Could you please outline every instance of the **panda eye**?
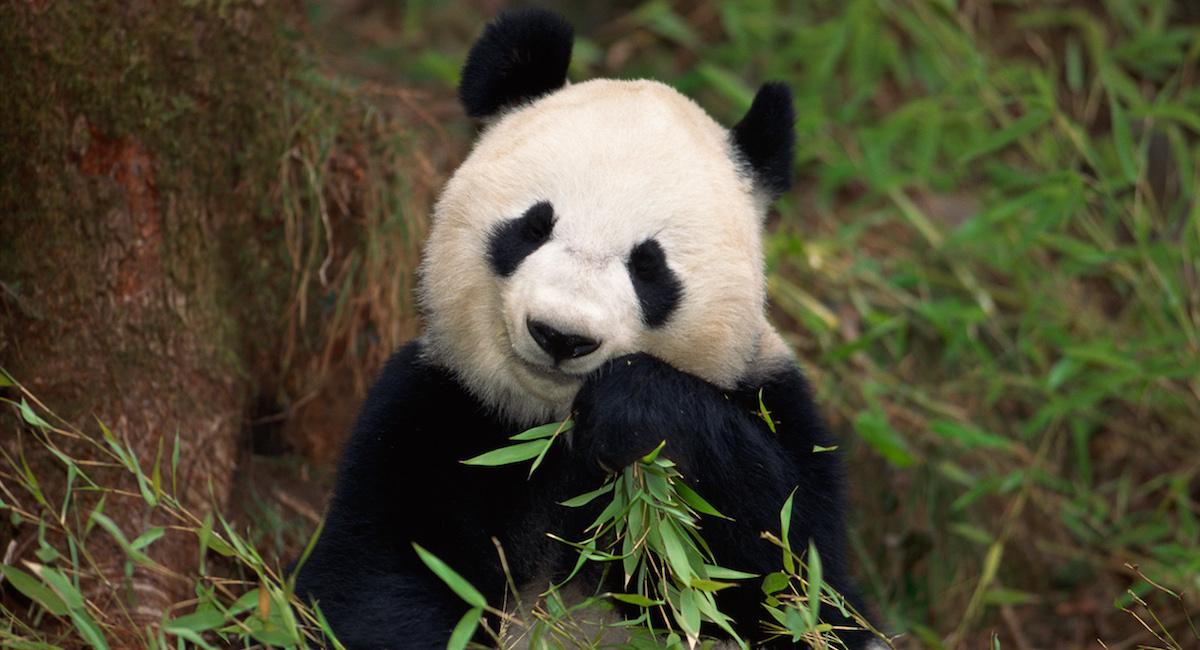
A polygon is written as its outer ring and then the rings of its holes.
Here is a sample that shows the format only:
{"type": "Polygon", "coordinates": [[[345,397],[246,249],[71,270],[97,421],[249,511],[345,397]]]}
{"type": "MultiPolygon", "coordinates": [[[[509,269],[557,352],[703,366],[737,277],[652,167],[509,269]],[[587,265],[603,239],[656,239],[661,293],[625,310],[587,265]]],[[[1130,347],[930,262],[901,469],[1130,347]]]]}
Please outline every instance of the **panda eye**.
{"type": "Polygon", "coordinates": [[[678,277],[666,264],[666,254],[656,239],[649,239],[635,246],[630,254],[627,265],[636,294],[641,308],[643,321],[650,327],[655,328],[664,325],[677,308],[683,297],[683,286],[678,277]]]}
{"type": "Polygon", "coordinates": [[[533,205],[520,217],[502,222],[492,229],[489,235],[488,246],[488,258],[495,273],[501,277],[507,277],[513,274],[524,259],[550,239],[555,220],[553,206],[548,202],[542,201],[533,205]]]}
{"type": "Polygon", "coordinates": [[[629,266],[633,274],[640,280],[644,282],[654,282],[665,268],[665,255],[660,245],[655,240],[651,239],[635,246],[630,255],[629,266]]]}
{"type": "Polygon", "coordinates": [[[521,219],[522,225],[522,237],[528,242],[534,244],[541,244],[548,240],[553,230],[554,222],[554,215],[552,205],[547,202],[540,202],[529,209],[521,219]]]}

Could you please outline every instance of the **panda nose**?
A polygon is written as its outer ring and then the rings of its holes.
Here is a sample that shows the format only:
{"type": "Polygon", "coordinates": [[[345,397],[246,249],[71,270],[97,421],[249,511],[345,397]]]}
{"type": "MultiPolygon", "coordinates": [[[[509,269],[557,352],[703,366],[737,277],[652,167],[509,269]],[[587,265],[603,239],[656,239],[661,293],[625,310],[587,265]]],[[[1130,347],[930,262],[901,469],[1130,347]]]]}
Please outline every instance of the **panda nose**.
{"type": "Polygon", "coordinates": [[[527,319],[527,328],[535,342],[545,351],[553,357],[556,364],[566,359],[580,358],[593,352],[599,348],[601,342],[582,335],[566,333],[538,320],[527,319]]]}

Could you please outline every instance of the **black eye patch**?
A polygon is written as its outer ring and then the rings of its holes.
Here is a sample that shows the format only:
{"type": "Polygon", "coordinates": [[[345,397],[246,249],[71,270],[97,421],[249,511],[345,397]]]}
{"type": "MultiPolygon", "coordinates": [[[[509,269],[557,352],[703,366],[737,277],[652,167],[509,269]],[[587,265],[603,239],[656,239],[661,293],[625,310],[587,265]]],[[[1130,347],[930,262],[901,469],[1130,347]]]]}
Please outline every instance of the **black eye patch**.
{"type": "Polygon", "coordinates": [[[683,290],[682,284],[676,275],[666,264],[666,256],[660,244],[654,239],[649,239],[633,247],[626,265],[641,307],[644,322],[651,328],[659,327],[666,323],[681,301],[683,290]]]}
{"type": "Polygon", "coordinates": [[[545,200],[532,205],[521,217],[506,221],[494,228],[489,237],[488,256],[491,265],[496,274],[502,277],[507,277],[513,274],[522,261],[549,240],[552,233],[555,219],[552,205],[545,200]]]}

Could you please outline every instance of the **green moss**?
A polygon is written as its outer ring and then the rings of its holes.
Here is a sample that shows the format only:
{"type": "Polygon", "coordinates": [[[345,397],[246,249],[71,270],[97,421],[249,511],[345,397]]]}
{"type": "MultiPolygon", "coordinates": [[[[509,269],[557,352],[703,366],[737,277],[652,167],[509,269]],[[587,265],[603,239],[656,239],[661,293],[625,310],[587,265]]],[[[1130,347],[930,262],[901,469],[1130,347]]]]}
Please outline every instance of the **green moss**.
{"type": "MultiPolygon", "coordinates": [[[[371,318],[395,319],[405,310],[411,276],[395,270],[397,252],[412,259],[424,228],[408,221],[405,182],[395,167],[410,140],[396,122],[368,106],[351,86],[323,72],[308,58],[293,6],[275,2],[166,3],[149,7],[84,1],[41,5],[7,4],[0,13],[6,27],[0,34],[0,160],[0,188],[0,282],[64,328],[58,334],[29,324],[0,328],[0,353],[21,337],[29,350],[48,345],[61,352],[83,344],[63,322],[87,320],[81,309],[108,309],[121,250],[130,245],[129,232],[113,232],[114,213],[139,211],[137,191],[149,192],[148,206],[159,225],[161,274],[179,300],[166,301],[134,323],[145,340],[168,341],[175,329],[198,332],[215,376],[236,375],[252,384],[288,383],[279,376],[304,371],[281,350],[294,348],[304,359],[321,355],[335,338],[355,339],[348,331],[379,326],[343,311],[355,308],[348,291],[398,297],[400,308],[372,306],[371,318]],[[130,156],[148,161],[131,181],[107,166],[114,160],[130,166],[130,156]],[[326,285],[315,278],[327,258],[335,261],[326,285]],[[303,323],[288,323],[299,303],[308,314],[303,323]],[[398,290],[377,291],[380,281],[401,284],[398,290]],[[334,242],[328,241],[326,220],[331,220],[334,242]],[[63,301],[70,301],[75,313],[64,313],[63,301]],[[322,218],[322,203],[333,218],[322,218]]],[[[107,360],[114,373],[135,372],[155,351],[132,349],[107,360]]],[[[119,307],[94,318],[129,324],[119,307]]],[[[374,339],[385,350],[397,343],[394,334],[374,339]]],[[[6,357],[0,363],[18,372],[21,365],[6,357]]]]}
{"type": "MultiPolygon", "coordinates": [[[[28,312],[0,327],[0,364],[17,374],[31,372],[49,358],[79,360],[77,380],[87,376],[84,366],[103,368],[111,389],[137,377],[157,376],[180,353],[205,365],[214,378],[242,368],[242,314],[274,319],[287,298],[266,281],[258,292],[231,295],[232,287],[252,277],[242,256],[228,254],[278,226],[270,208],[280,161],[294,138],[283,103],[298,60],[296,44],[286,30],[289,18],[279,3],[240,4],[225,8],[177,3],[140,7],[105,2],[58,2],[54,3],[7,3],[0,11],[0,143],[0,275],[10,299],[30,306],[28,312]],[[135,309],[119,300],[123,282],[150,286],[149,305],[135,309]],[[228,306],[249,297],[256,309],[234,312],[228,306]],[[139,253],[139,236],[157,240],[139,253]]],[[[67,377],[48,377],[66,384],[56,396],[61,411],[72,416],[89,412],[106,396],[89,392],[67,377]]],[[[270,249],[259,252],[278,264],[283,252],[270,249]]]]}
{"type": "Polygon", "coordinates": [[[16,180],[0,187],[0,206],[6,215],[1,232],[4,280],[20,288],[55,271],[66,258],[81,261],[67,286],[80,298],[98,293],[111,278],[90,277],[88,272],[102,267],[103,216],[131,199],[104,179],[108,170],[86,168],[97,147],[131,147],[149,157],[149,169],[137,170],[151,195],[151,207],[161,219],[162,261],[169,279],[198,304],[189,305],[188,314],[216,321],[215,339],[230,339],[217,285],[242,271],[205,262],[224,258],[221,252],[261,228],[280,160],[292,138],[282,104],[296,61],[296,45],[284,30],[287,19],[278,3],[164,4],[150,8],[103,2],[68,2],[35,7],[8,4],[0,47],[6,53],[0,74],[0,112],[7,116],[0,124],[0,176],[16,180]]]}

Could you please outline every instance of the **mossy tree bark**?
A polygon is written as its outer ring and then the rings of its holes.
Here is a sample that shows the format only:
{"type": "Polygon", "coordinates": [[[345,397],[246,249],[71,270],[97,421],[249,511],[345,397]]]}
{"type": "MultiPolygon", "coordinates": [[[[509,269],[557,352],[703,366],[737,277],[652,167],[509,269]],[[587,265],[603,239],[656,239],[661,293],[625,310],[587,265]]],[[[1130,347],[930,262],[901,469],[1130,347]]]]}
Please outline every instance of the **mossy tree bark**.
{"type": "MultiPolygon", "coordinates": [[[[299,68],[293,5],[280,3],[23,2],[0,2],[0,285],[0,365],[64,418],[95,432],[97,418],[131,443],[145,467],[180,439],[180,498],[197,513],[226,503],[252,395],[271,394],[270,402],[283,407],[302,391],[310,398],[328,387],[295,380],[318,360],[326,369],[348,354],[345,333],[362,331],[365,321],[380,324],[370,347],[385,350],[412,332],[404,315],[411,259],[380,263],[395,247],[361,254],[364,232],[382,236],[375,215],[385,212],[404,220],[388,196],[398,181],[377,169],[381,156],[369,142],[321,122],[341,119],[327,104],[298,116],[296,107],[321,103],[309,95],[297,104],[291,84],[299,68]],[[396,275],[385,291],[394,308],[352,299],[380,289],[369,273],[396,275]],[[352,307],[304,315],[309,308],[332,297],[352,307]]],[[[139,624],[155,622],[188,584],[139,570],[126,580],[123,557],[114,545],[99,583],[118,584],[139,624]]],[[[155,511],[137,498],[112,498],[104,510],[126,531],[141,531],[155,521],[155,511]]],[[[185,573],[196,566],[195,546],[170,533],[149,548],[156,561],[185,573]]],[[[30,454],[29,461],[43,477],[64,473],[48,455],[30,454]]],[[[17,536],[16,554],[30,552],[31,527],[0,523],[17,536]]],[[[132,479],[113,471],[107,478],[136,494],[132,479]]],[[[8,425],[1,444],[13,451],[21,442],[8,425]]],[[[326,437],[337,439],[345,422],[335,421],[326,437]]]]}
{"type": "MultiPolygon", "coordinates": [[[[0,198],[4,314],[0,327],[0,364],[69,420],[94,431],[93,415],[129,441],[145,464],[180,440],[183,502],[201,512],[227,498],[248,390],[231,290],[239,281],[240,246],[253,239],[255,199],[261,200],[285,137],[270,111],[280,105],[287,50],[275,10],[248,6],[221,13],[172,3],[19,3],[5,7],[0,100],[3,192],[0,198]]],[[[156,621],[181,590],[167,577],[138,570],[130,583],[132,612],[142,622],[156,621]]],[[[142,530],[156,518],[153,510],[136,498],[109,499],[104,511],[126,530],[142,530]]],[[[149,550],[165,566],[181,568],[195,562],[195,549],[169,535],[149,550]]],[[[100,557],[107,579],[121,583],[124,559],[115,547],[100,557]]],[[[42,475],[55,475],[52,459],[33,455],[42,475]]],[[[131,478],[112,472],[109,480],[137,494],[131,478]]]]}

